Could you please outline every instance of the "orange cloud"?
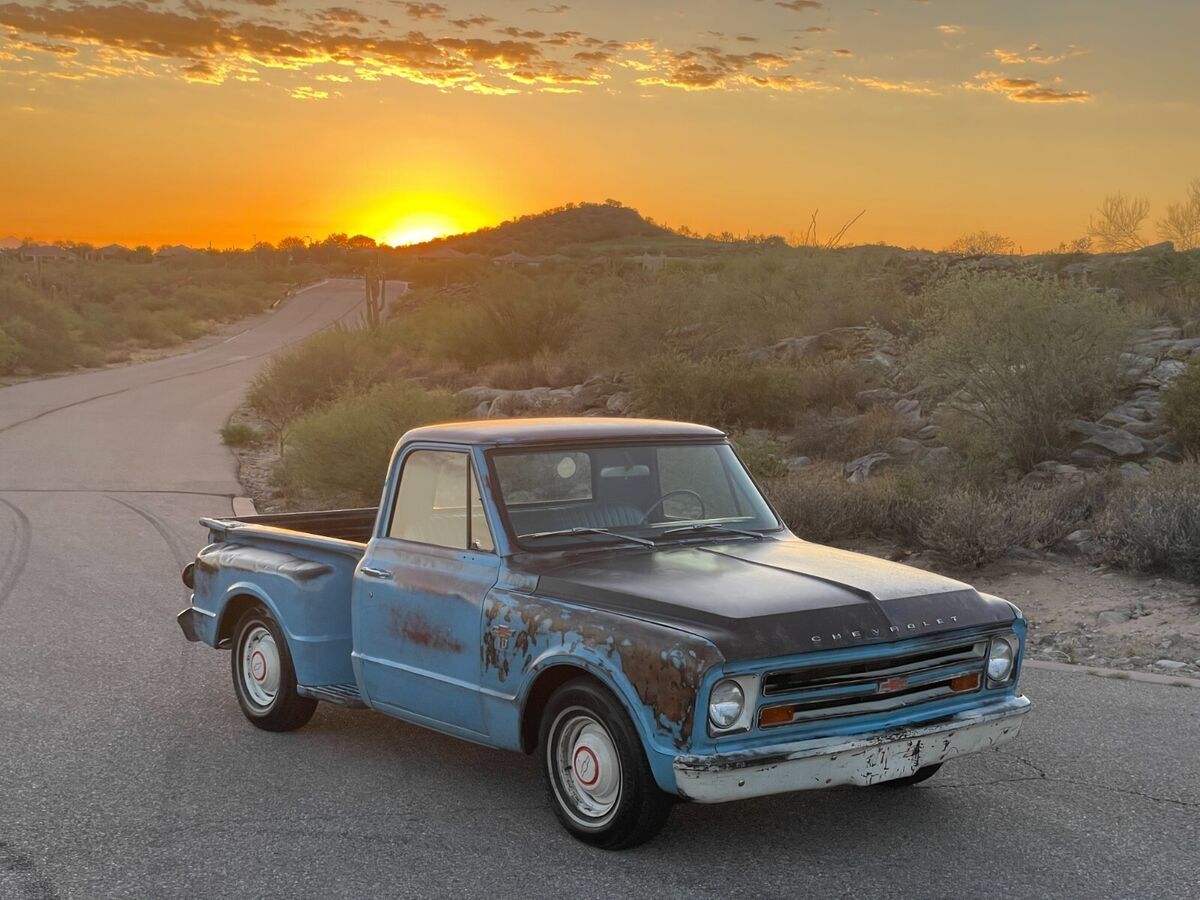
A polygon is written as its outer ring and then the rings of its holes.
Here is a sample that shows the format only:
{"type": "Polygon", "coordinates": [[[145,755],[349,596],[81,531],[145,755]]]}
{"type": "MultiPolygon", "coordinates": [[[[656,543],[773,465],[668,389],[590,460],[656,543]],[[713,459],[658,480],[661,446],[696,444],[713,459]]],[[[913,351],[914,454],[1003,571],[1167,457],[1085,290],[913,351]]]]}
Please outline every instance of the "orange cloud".
{"type": "Polygon", "coordinates": [[[1046,54],[1038,44],[1034,43],[1028,46],[1025,51],[1010,51],[1002,49],[994,49],[990,53],[1004,65],[1018,65],[1025,64],[1048,65],[1057,63],[1072,57],[1083,55],[1087,52],[1070,44],[1065,52],[1057,54],[1046,54]]]}
{"type": "Polygon", "coordinates": [[[975,82],[964,82],[961,86],[968,89],[985,91],[999,94],[1014,102],[1046,104],[1067,103],[1086,103],[1092,100],[1092,94],[1085,90],[1063,90],[1053,85],[1048,85],[1031,78],[1013,78],[1003,77],[991,72],[982,72],[975,76],[975,82]]]}

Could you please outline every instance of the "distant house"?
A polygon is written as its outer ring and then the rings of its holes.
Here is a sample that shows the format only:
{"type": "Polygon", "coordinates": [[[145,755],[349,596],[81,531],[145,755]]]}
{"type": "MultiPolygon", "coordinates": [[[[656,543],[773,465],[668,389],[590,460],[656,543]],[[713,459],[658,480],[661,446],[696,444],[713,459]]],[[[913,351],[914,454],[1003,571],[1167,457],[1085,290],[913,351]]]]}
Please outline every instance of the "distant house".
{"type": "Polygon", "coordinates": [[[640,264],[644,271],[655,272],[660,271],[664,268],[666,261],[665,255],[652,255],[648,252],[642,255],[629,258],[631,261],[640,264]]]}
{"type": "Polygon", "coordinates": [[[61,247],[47,244],[31,244],[20,247],[19,258],[25,261],[49,260],[66,261],[76,261],[77,257],[69,251],[61,247]]]}
{"type": "Polygon", "coordinates": [[[497,265],[501,265],[513,267],[520,266],[536,266],[541,262],[541,258],[531,257],[516,251],[513,251],[507,254],[493,258],[492,262],[497,265]]]}
{"type": "Polygon", "coordinates": [[[120,244],[110,244],[93,250],[91,255],[93,259],[101,260],[118,259],[124,259],[132,256],[134,251],[120,244]]]}
{"type": "Polygon", "coordinates": [[[194,249],[183,245],[176,245],[174,246],[164,247],[155,253],[155,259],[170,259],[187,258],[199,255],[200,251],[194,249]]]}
{"type": "Polygon", "coordinates": [[[428,261],[436,261],[459,260],[467,259],[468,255],[452,247],[444,246],[440,246],[430,249],[421,251],[417,255],[417,260],[428,261]]]}

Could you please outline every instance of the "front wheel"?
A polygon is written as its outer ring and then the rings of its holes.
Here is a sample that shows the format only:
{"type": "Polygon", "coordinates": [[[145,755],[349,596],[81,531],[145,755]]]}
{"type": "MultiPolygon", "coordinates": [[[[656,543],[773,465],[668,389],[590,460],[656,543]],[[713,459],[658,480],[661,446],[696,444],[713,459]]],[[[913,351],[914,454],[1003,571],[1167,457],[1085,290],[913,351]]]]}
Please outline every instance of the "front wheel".
{"type": "Polygon", "coordinates": [[[236,625],[231,660],[233,681],[239,705],[247,719],[258,728],[279,732],[297,729],[308,723],[315,712],[317,701],[300,695],[297,690],[297,682],[285,635],[273,617],[264,607],[254,607],[245,613],[236,625]]]}
{"type": "Polygon", "coordinates": [[[602,849],[615,850],[634,847],[652,838],[663,827],[671,809],[671,798],[657,787],[638,735],[627,713],[608,691],[588,679],[576,679],[565,684],[553,694],[543,714],[539,745],[552,806],[561,823],[575,838],[602,849]]]}

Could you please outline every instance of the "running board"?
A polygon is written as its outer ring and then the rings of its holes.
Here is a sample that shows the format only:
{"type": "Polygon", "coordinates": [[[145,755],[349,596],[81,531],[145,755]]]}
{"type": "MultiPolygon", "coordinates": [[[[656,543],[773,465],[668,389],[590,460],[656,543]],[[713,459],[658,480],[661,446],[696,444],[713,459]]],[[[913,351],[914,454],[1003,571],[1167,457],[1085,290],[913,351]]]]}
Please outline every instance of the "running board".
{"type": "Polygon", "coordinates": [[[356,684],[325,684],[315,686],[297,685],[297,691],[300,695],[323,701],[354,708],[366,708],[356,684]]]}

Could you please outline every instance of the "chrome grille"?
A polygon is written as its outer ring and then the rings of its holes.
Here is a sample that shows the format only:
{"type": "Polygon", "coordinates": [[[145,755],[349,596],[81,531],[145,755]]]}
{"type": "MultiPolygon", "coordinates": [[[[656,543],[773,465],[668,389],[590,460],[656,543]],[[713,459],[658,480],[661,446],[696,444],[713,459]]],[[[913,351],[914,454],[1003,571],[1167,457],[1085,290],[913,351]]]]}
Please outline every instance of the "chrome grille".
{"type": "Polygon", "coordinates": [[[782,707],[790,710],[790,718],[776,721],[762,727],[774,727],[817,719],[825,719],[890,711],[981,689],[989,640],[981,638],[966,642],[957,642],[878,659],[829,663],[766,673],[762,683],[762,696],[772,699],[760,711],[782,707]],[[957,678],[961,678],[957,689],[950,683],[957,678]]]}

